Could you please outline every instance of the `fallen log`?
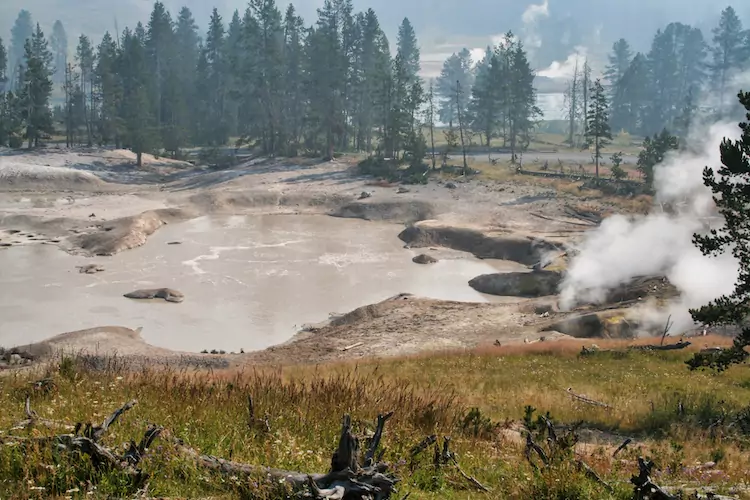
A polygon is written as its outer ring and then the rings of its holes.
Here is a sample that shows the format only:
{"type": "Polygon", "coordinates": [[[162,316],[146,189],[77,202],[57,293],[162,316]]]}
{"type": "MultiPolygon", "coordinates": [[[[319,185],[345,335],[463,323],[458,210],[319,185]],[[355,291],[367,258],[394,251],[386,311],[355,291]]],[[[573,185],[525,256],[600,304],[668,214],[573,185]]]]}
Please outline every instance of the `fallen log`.
{"type": "Polygon", "coordinates": [[[583,395],[580,395],[573,392],[572,388],[568,388],[567,391],[574,400],[587,404],[604,408],[609,409],[613,408],[608,404],[594,400],[583,395]]]}
{"type": "Polygon", "coordinates": [[[365,454],[363,467],[359,464],[360,454],[359,440],[352,432],[350,415],[344,415],[338,446],[332,457],[330,471],[326,473],[311,474],[236,462],[202,454],[166,433],[161,435],[173,443],[181,454],[192,459],[198,467],[205,468],[225,475],[247,477],[265,477],[272,480],[284,482],[296,490],[308,490],[312,498],[321,499],[388,500],[396,491],[395,486],[399,479],[387,473],[388,465],[374,460],[381,441],[385,424],[394,412],[378,415],[377,429],[365,454]]]}
{"type": "Polygon", "coordinates": [[[675,344],[661,345],[655,345],[633,346],[628,348],[632,350],[657,351],[668,351],[681,350],[686,348],[692,345],[691,342],[685,341],[681,341],[675,344]]]}
{"type": "Polygon", "coordinates": [[[32,447],[52,447],[59,452],[73,453],[80,456],[88,456],[95,468],[99,470],[116,470],[131,477],[132,483],[135,488],[143,486],[147,481],[149,476],[137,467],[141,461],[146,451],[163,429],[156,427],[150,427],[138,445],[132,442],[124,455],[118,455],[98,442],[110,427],[124,413],[135,405],[137,401],[132,401],[115,410],[112,414],[108,416],[100,426],[92,426],[91,422],[86,425],[83,435],[79,434],[80,430],[85,427],[80,423],[72,426],[62,423],[39,418],[36,412],[31,409],[29,396],[25,404],[26,421],[22,422],[23,426],[17,426],[13,430],[25,429],[34,425],[41,424],[51,427],[62,426],[74,428],[74,433],[43,437],[8,436],[0,441],[7,444],[17,444],[25,448],[32,447]]]}

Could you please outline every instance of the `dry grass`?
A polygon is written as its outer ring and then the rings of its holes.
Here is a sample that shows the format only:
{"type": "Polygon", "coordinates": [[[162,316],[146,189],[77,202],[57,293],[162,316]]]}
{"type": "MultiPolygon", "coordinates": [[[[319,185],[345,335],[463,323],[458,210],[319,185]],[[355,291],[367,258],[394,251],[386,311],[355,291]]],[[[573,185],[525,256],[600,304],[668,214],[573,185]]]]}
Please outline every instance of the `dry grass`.
{"type": "MultiPolygon", "coordinates": [[[[690,353],[621,352],[579,357],[581,342],[557,342],[514,347],[484,347],[470,353],[445,353],[360,363],[219,372],[152,370],[130,371],[114,362],[107,371],[91,372],[69,358],[50,370],[58,385],[54,393],[33,395],[33,408],[44,418],[74,422],[99,421],[124,401],[134,398],[140,403],[111,430],[105,440],[110,447],[139,437],[148,423],[157,423],[202,452],[245,462],[312,472],[325,471],[335,444],[341,415],[350,412],[359,431],[371,427],[377,412],[397,410],[386,429],[386,460],[396,464],[396,471],[404,480],[401,490],[417,499],[478,497],[454,470],[436,473],[427,452],[412,469],[402,462],[411,446],[428,434],[451,435],[463,469],[494,489],[487,498],[593,499],[630,497],[626,481],[611,495],[573,470],[571,462],[560,463],[545,473],[536,473],[525,463],[516,428],[528,404],[552,415],[558,423],[583,422],[585,442],[576,451],[611,482],[625,481],[632,472],[637,453],[657,458],[662,468],[672,467],[659,481],[666,484],[712,483],[725,488],[749,479],[750,457],[741,452],[746,441],[737,422],[750,397],[750,385],[746,381],[746,367],[738,367],[721,374],[688,372],[683,362],[690,353]],[[247,395],[253,396],[257,416],[267,416],[271,432],[248,424],[247,395]],[[611,450],[625,434],[637,438],[639,446],[612,461],[611,450]],[[572,400],[567,389],[613,405],[612,410],[588,406],[572,400]],[[717,471],[698,478],[692,466],[718,459],[717,471]],[[724,415],[726,424],[707,429],[724,415]]],[[[93,471],[86,461],[38,450],[21,454],[19,448],[5,445],[0,450],[0,489],[6,498],[56,498],[75,488],[93,498],[133,496],[126,480],[117,474],[93,471]]],[[[225,498],[283,498],[266,484],[253,485],[240,479],[222,478],[197,469],[163,442],[159,442],[143,465],[152,474],[150,495],[193,497],[216,495],[225,498]]],[[[2,377],[0,429],[6,431],[23,418],[23,401],[33,379],[42,375],[19,374],[2,377]]],[[[717,338],[700,338],[698,347],[727,341],[717,338]]],[[[601,348],[623,348],[620,342],[599,342],[601,348]]]]}

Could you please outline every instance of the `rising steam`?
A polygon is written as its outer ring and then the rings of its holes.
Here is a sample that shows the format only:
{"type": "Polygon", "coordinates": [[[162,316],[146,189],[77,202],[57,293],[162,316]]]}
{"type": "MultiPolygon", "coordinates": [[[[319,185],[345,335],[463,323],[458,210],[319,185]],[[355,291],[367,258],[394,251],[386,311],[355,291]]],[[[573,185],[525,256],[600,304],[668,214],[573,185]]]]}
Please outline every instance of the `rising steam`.
{"type": "Polygon", "coordinates": [[[543,18],[549,17],[549,0],[544,0],[542,4],[532,4],[527,7],[522,16],[523,26],[524,42],[528,49],[539,49],[542,45],[542,39],[538,27],[539,21],[543,18]]]}
{"type": "Polygon", "coordinates": [[[720,165],[719,145],[724,138],[738,139],[740,134],[736,123],[718,123],[702,129],[700,138],[696,133],[689,142],[693,145],[692,150],[671,154],[655,170],[656,205],[649,216],[631,217],[617,215],[606,219],[597,230],[590,232],[577,249],[579,253],[573,260],[561,287],[561,308],[568,309],[585,302],[602,302],[609,291],[640,276],[663,275],[681,292],[681,297],[665,309],[656,310],[653,306],[641,308],[639,315],[642,323],[663,324],[669,314],[673,318],[675,331],[684,331],[694,326],[688,309],[699,307],[723,295],[733,293],[740,266],[730,253],[713,258],[704,256],[692,243],[692,235],[719,226],[722,222],[717,215],[711,191],[703,185],[702,176],[705,166],[715,168],[720,165]]]}

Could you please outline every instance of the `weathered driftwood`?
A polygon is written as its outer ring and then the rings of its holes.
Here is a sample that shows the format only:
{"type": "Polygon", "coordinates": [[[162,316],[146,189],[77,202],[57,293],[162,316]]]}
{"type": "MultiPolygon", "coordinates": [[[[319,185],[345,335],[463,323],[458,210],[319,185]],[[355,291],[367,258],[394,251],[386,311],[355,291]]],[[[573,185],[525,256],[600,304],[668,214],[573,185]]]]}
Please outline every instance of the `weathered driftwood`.
{"type": "Polygon", "coordinates": [[[631,482],[634,486],[634,500],[676,500],[676,498],[665,491],[651,480],[651,473],[654,466],[654,462],[638,457],[639,475],[631,477],[631,482]]]}
{"type": "Polygon", "coordinates": [[[604,408],[611,409],[612,407],[608,404],[598,401],[594,400],[583,395],[580,395],[573,392],[572,388],[568,388],[567,391],[574,400],[587,404],[604,408]]]}
{"type": "Polygon", "coordinates": [[[36,426],[41,426],[51,428],[59,428],[67,430],[73,430],[74,426],[61,422],[40,418],[37,413],[31,409],[30,402],[30,396],[27,395],[24,408],[27,419],[23,420],[16,424],[11,430],[15,431],[30,428],[36,426]]]}
{"type": "Polygon", "coordinates": [[[182,454],[194,460],[197,466],[227,475],[263,477],[284,482],[296,490],[309,489],[308,495],[314,498],[326,499],[383,500],[390,498],[398,481],[396,477],[387,473],[388,467],[385,463],[375,461],[386,421],[394,414],[391,412],[378,416],[377,428],[364,457],[364,466],[359,465],[360,453],[359,440],[352,432],[350,415],[344,415],[338,446],[332,457],[331,470],[325,474],[310,474],[236,462],[202,454],[173,437],[171,440],[182,454]]]}
{"type": "MultiPolygon", "coordinates": [[[[138,488],[147,481],[149,475],[144,473],[137,467],[149,446],[163,430],[158,427],[149,427],[142,440],[138,445],[132,442],[124,455],[118,455],[98,442],[114,422],[125,412],[135,406],[136,401],[132,401],[117,409],[108,416],[100,426],[93,426],[89,422],[85,427],[80,423],[76,424],[73,433],[46,437],[29,437],[11,436],[4,438],[2,442],[14,442],[24,447],[35,446],[39,447],[52,446],[59,452],[75,453],[88,456],[96,469],[117,470],[132,477],[133,485],[138,488]],[[83,435],[79,434],[84,427],[83,435]]],[[[73,427],[57,422],[40,419],[37,414],[30,406],[30,398],[26,397],[25,412],[28,418],[23,422],[24,426],[13,428],[17,430],[40,424],[50,427],[60,426],[73,427]]]]}
{"type": "Polygon", "coordinates": [[[607,491],[612,492],[614,491],[614,488],[608,483],[601,478],[587,463],[582,460],[577,460],[576,462],[578,469],[584,473],[588,478],[604,487],[607,491]]]}

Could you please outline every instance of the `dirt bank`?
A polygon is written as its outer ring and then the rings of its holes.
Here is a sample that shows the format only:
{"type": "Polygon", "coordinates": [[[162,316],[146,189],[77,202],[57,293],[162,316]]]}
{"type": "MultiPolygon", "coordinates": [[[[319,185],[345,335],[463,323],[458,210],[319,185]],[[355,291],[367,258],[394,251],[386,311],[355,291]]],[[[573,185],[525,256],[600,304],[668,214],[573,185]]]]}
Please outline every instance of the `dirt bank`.
{"type": "Polygon", "coordinates": [[[471,253],[481,259],[491,259],[508,260],[531,266],[540,262],[544,256],[552,252],[560,253],[561,249],[559,245],[549,241],[531,236],[518,235],[510,231],[496,231],[446,225],[433,221],[426,221],[410,226],[399,234],[399,238],[412,248],[422,248],[434,246],[442,246],[471,253]]]}
{"type": "Polygon", "coordinates": [[[111,256],[123,251],[138,247],[146,243],[148,237],[165,224],[182,221],[194,216],[194,213],[179,209],[161,209],[163,210],[150,211],[134,216],[113,220],[100,225],[91,226],[87,232],[70,238],[67,248],[72,252],[80,252],[88,256],[111,256]]]}
{"type": "Polygon", "coordinates": [[[554,271],[536,271],[527,273],[505,273],[482,275],[470,281],[469,286],[482,293],[501,296],[535,298],[555,295],[562,279],[562,273],[554,271]]]}

